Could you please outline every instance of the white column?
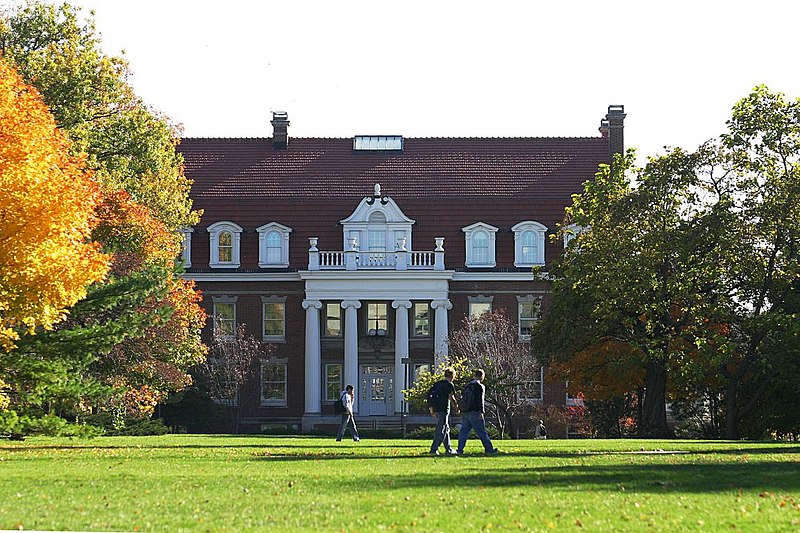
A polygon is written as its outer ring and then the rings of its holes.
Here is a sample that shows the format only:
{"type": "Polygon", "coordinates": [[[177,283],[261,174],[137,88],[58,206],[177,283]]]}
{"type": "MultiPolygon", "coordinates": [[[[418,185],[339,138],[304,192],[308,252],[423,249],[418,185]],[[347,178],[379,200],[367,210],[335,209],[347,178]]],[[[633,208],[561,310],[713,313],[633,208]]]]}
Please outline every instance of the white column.
{"type": "Polygon", "coordinates": [[[403,396],[402,391],[405,386],[405,375],[406,365],[404,361],[409,355],[409,310],[412,305],[410,301],[406,300],[397,300],[392,302],[392,307],[396,310],[395,355],[394,384],[394,413],[402,413],[402,408],[403,396]]]}
{"type": "Polygon", "coordinates": [[[302,305],[306,312],[305,337],[305,414],[321,414],[321,354],[320,331],[320,310],[322,306],[321,301],[308,299],[303,301],[302,305]]]}
{"type": "Polygon", "coordinates": [[[435,311],[435,326],[434,349],[434,367],[438,366],[445,358],[448,354],[448,346],[447,342],[448,332],[448,310],[452,309],[452,303],[446,299],[444,300],[435,300],[431,302],[431,306],[435,311]]]}
{"type": "Polygon", "coordinates": [[[357,311],[361,306],[361,302],[356,300],[346,300],[341,303],[341,307],[345,309],[344,356],[344,385],[352,384],[354,388],[355,400],[354,407],[354,411],[358,413],[359,399],[359,389],[358,360],[358,334],[357,311]]]}

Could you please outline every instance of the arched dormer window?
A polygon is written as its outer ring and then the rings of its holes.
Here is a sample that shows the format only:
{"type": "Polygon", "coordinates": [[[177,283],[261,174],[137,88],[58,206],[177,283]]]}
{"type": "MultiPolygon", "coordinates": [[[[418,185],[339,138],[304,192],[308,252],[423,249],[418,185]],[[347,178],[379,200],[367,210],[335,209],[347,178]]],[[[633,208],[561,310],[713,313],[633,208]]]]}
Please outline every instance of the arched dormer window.
{"type": "Polygon", "coordinates": [[[495,234],[499,229],[483,222],[479,222],[461,229],[465,233],[466,249],[466,255],[465,266],[470,267],[496,267],[495,252],[495,234]]]}
{"type": "Polygon", "coordinates": [[[515,237],[515,261],[514,265],[517,267],[527,267],[539,265],[543,265],[545,261],[544,249],[545,245],[545,236],[547,229],[544,225],[534,221],[525,221],[519,223],[512,227],[515,237]]]}
{"type": "Polygon", "coordinates": [[[210,225],[207,229],[210,235],[210,259],[209,266],[215,268],[238,268],[240,265],[240,238],[243,228],[232,222],[226,221],[223,221],[210,225]]]}
{"type": "Polygon", "coordinates": [[[259,267],[264,268],[281,268],[289,266],[289,235],[292,231],[292,229],[275,222],[271,222],[256,229],[259,234],[259,267]]]}

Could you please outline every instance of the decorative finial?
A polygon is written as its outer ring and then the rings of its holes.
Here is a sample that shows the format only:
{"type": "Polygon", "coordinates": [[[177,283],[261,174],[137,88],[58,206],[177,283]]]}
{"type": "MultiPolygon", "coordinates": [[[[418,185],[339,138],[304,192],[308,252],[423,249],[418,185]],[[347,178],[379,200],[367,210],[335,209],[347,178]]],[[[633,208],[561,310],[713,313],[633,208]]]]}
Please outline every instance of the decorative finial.
{"type": "Polygon", "coordinates": [[[380,184],[376,183],[374,187],[374,196],[377,197],[381,197],[381,188],[380,184]]]}

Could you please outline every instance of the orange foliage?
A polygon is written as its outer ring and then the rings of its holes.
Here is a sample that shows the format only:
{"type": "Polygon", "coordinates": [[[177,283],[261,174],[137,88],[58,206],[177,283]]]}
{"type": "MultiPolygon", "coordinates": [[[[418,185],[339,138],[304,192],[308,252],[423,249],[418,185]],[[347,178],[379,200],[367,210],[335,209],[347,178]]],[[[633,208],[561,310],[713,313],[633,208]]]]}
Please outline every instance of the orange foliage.
{"type": "Polygon", "coordinates": [[[66,316],[66,309],[85,296],[87,286],[104,278],[109,268],[109,259],[89,237],[97,222],[94,211],[101,198],[100,187],[86,169],[82,160],[69,156],[70,143],[56,125],[37,90],[25,83],[16,71],[0,59],[0,349],[12,350],[21,332],[34,333],[37,327],[50,328],[66,316]]]}

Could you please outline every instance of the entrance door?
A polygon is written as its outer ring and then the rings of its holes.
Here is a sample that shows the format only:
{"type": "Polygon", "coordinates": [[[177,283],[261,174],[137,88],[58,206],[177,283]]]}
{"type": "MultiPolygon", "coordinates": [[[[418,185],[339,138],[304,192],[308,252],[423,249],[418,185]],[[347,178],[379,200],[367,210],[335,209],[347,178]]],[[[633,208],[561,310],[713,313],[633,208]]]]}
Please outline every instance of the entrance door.
{"type": "Polygon", "coordinates": [[[393,370],[393,366],[365,366],[362,370],[362,383],[361,414],[369,416],[384,416],[392,414],[393,399],[394,395],[393,370]]]}

